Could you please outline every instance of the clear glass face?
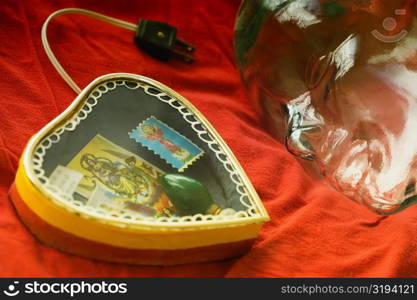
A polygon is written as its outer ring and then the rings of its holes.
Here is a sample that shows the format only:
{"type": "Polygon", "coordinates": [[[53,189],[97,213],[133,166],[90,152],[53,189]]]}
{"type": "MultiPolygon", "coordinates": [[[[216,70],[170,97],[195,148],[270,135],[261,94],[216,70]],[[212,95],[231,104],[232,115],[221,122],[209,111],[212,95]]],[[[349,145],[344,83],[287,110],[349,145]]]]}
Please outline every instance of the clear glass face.
{"type": "Polygon", "coordinates": [[[378,213],[387,214],[395,213],[416,202],[417,154],[417,36],[416,0],[245,0],[242,5],[236,23],[235,46],[238,65],[256,109],[267,116],[268,127],[275,136],[284,142],[290,152],[317,165],[321,175],[335,187],[350,198],[367,206],[378,213]]]}

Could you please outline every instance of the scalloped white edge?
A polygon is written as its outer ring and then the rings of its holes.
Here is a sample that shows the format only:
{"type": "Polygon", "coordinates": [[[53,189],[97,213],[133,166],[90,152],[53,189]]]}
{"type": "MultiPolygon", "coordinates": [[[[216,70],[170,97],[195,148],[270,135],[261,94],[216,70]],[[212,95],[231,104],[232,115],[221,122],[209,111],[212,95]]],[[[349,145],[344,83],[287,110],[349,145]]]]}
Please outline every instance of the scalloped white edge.
{"type": "Polygon", "coordinates": [[[191,222],[204,223],[214,223],[219,221],[234,220],[244,218],[257,218],[261,217],[253,200],[249,197],[248,193],[238,172],[233,166],[228,157],[222,148],[211,135],[211,134],[204,129],[204,125],[198,120],[198,117],[188,110],[180,101],[163,92],[159,88],[147,84],[128,80],[123,80],[113,79],[98,85],[90,92],[84,105],[78,114],[58,129],[43,139],[34,150],[32,158],[32,167],[36,177],[58,202],[64,202],[78,213],[85,213],[87,218],[95,217],[99,219],[104,217],[116,221],[129,221],[144,224],[149,223],[163,225],[171,223],[178,225],[191,222]],[[53,144],[59,142],[61,135],[66,131],[74,131],[80,122],[84,120],[97,104],[102,95],[114,89],[118,86],[123,86],[129,89],[134,90],[141,88],[147,94],[155,97],[161,101],[166,103],[180,112],[186,122],[190,124],[193,130],[197,133],[200,140],[206,143],[213,152],[229,174],[232,181],[236,186],[236,191],[240,195],[239,200],[247,209],[246,211],[241,210],[232,215],[207,215],[199,214],[191,216],[175,217],[146,217],[129,210],[117,216],[113,214],[111,215],[99,208],[94,208],[74,199],[72,195],[66,194],[50,184],[42,169],[44,157],[47,149],[51,148],[53,144]],[[194,120],[188,120],[188,116],[193,116],[194,120]],[[155,94],[151,92],[152,89],[159,92],[155,94]],[[203,129],[195,128],[199,124],[203,129]],[[204,138],[205,134],[209,139],[204,138]]]}

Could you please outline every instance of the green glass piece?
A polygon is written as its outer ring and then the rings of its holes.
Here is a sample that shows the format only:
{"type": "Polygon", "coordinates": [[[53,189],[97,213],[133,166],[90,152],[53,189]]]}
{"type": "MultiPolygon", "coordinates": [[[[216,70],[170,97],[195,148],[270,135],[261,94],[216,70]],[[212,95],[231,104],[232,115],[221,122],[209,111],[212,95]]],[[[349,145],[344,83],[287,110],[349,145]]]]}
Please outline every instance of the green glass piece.
{"type": "Polygon", "coordinates": [[[343,6],[335,1],[333,1],[323,4],[324,15],[327,17],[334,18],[338,17],[344,14],[345,14],[346,10],[343,6]]]}
{"type": "Polygon", "coordinates": [[[179,214],[183,216],[187,215],[202,214],[206,214],[210,209],[215,204],[210,195],[207,188],[199,181],[189,177],[177,174],[166,174],[160,177],[160,181],[164,190],[179,214]]]}

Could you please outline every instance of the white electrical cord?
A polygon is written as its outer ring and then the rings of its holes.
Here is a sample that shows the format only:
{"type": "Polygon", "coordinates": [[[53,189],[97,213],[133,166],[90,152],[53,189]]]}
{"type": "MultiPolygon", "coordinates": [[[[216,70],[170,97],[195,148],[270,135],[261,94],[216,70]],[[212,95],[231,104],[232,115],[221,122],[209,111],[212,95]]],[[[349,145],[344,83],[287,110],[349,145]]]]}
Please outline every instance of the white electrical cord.
{"type": "Polygon", "coordinates": [[[102,21],[124,28],[134,31],[137,29],[137,25],[129,22],[124,21],[114,18],[98,13],[89,10],[77,8],[67,8],[58,10],[51,14],[45,21],[42,27],[41,36],[43,46],[46,53],[49,59],[55,68],[61,76],[74,91],[78,94],[82,91],[80,88],[72,79],[64,69],[57,59],[50,47],[47,37],[47,27],[49,23],[54,17],[65,14],[79,14],[84,15],[95,18],[102,21]]]}

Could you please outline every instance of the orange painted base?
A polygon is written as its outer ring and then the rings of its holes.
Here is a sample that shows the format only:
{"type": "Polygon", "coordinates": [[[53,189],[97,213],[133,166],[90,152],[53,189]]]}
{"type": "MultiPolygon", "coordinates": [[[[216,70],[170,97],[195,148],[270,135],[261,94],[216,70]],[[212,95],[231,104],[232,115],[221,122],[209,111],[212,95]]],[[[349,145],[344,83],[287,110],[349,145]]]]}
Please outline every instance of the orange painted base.
{"type": "Polygon", "coordinates": [[[37,216],[22,200],[14,184],[10,188],[9,195],[15,207],[23,222],[34,235],[42,242],[47,245],[69,253],[92,259],[114,262],[134,264],[153,265],[174,265],[210,261],[221,260],[239,256],[248,251],[253,243],[254,239],[230,243],[187,249],[172,250],[132,249],[117,247],[81,238],[68,233],[50,225],[37,216]]]}

